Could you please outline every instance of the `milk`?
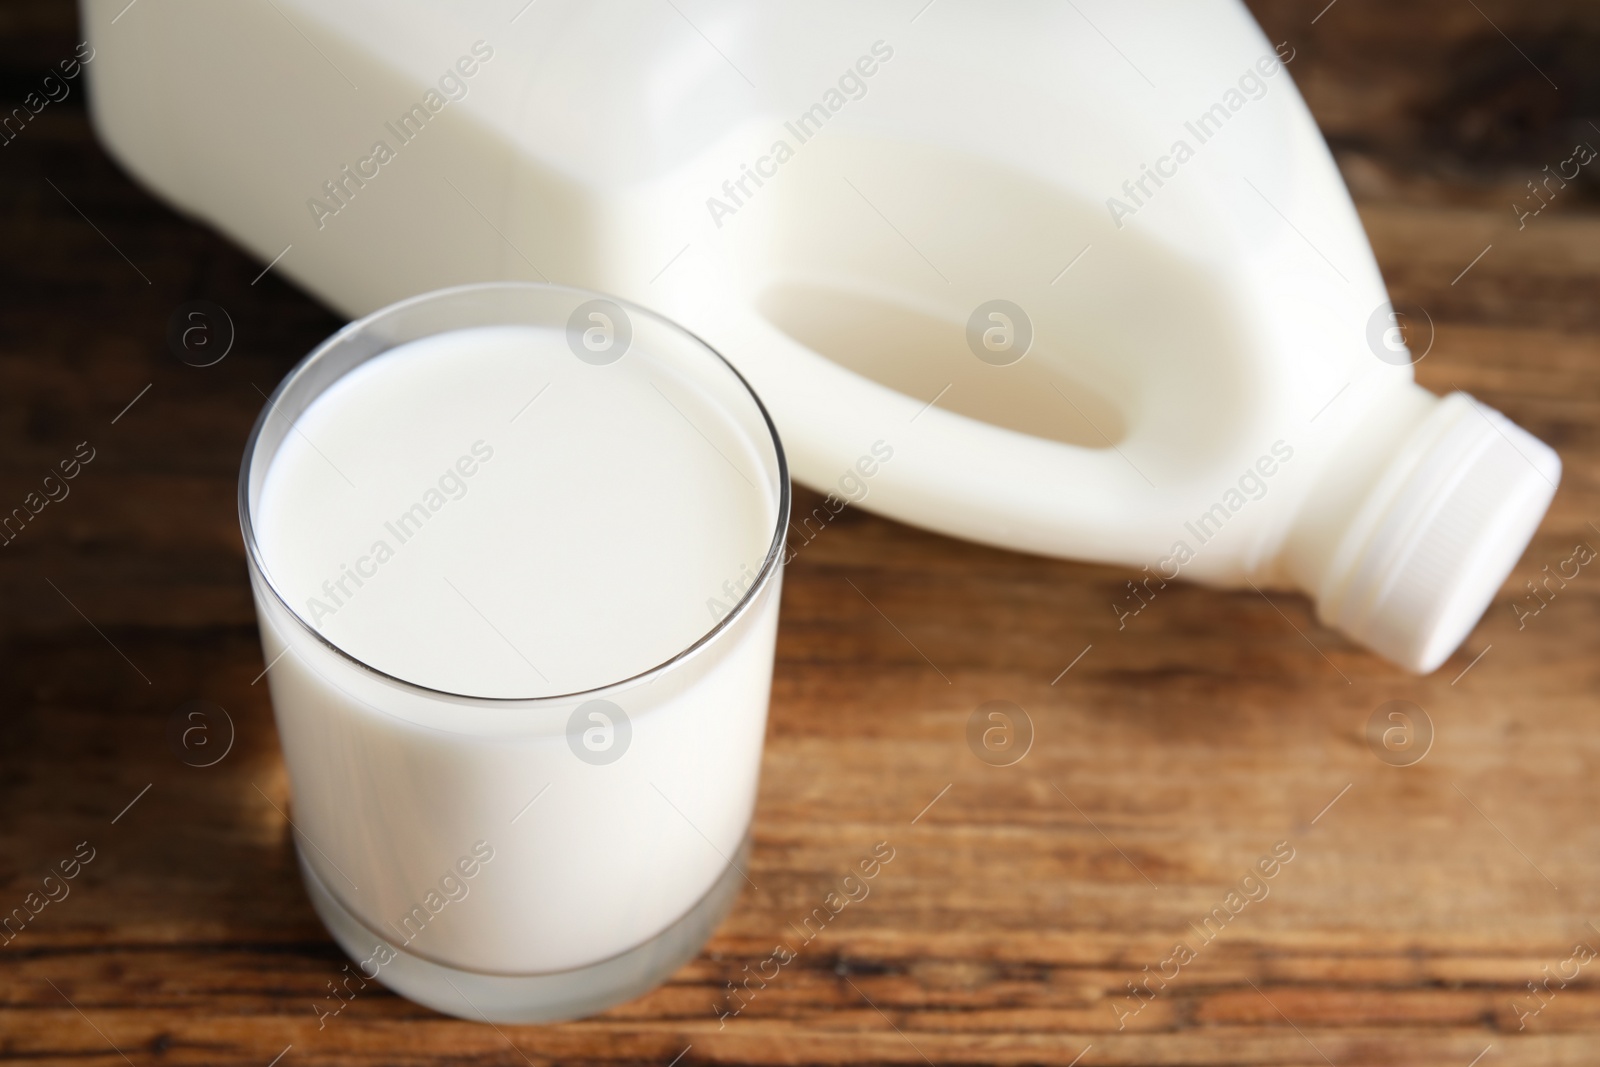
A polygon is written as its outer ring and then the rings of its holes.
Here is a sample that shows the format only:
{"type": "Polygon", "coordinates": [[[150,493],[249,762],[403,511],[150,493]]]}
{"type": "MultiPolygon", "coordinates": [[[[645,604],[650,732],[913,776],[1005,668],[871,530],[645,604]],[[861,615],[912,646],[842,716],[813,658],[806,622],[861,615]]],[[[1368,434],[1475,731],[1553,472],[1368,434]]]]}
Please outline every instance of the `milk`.
{"type": "Polygon", "coordinates": [[[425,1003],[466,1016],[529,1021],[592,1011],[655,982],[695,950],[745,877],[736,865],[754,807],[773,655],[788,483],[780,450],[757,400],[724,362],[672,324],[631,308],[631,348],[615,362],[586,362],[560,322],[581,294],[538,286],[488,285],[425,296],[348,327],[295,369],[264,411],[246,459],[241,504],[272,699],[289,775],[296,842],[314,904],[362,973],[425,1003]],[[615,980],[618,958],[644,961],[615,980]]]}
{"type": "Polygon", "coordinates": [[[502,326],[455,331],[405,344],[347,374],[301,415],[268,472],[257,531],[269,572],[290,601],[328,640],[372,667],[426,688],[480,697],[534,697],[588,690],[628,678],[667,660],[708,631],[730,597],[723,585],[759,568],[771,539],[774,510],[746,478],[758,465],[753,453],[728,460],[701,434],[718,433],[722,451],[752,451],[690,385],[623,366],[591,367],[574,358],[559,330],[502,326]]]}

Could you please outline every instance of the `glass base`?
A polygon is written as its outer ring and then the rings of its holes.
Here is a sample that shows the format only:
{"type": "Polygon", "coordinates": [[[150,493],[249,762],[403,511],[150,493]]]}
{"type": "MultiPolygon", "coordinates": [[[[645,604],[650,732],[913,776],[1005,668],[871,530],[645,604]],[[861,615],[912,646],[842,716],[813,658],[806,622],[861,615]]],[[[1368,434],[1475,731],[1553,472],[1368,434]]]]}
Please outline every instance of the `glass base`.
{"type": "Polygon", "coordinates": [[[371,930],[332,894],[296,848],[303,879],[314,909],[338,945],[355,961],[370,958],[377,942],[389,946],[395,957],[381,968],[375,979],[412,1001],[459,1018],[497,1023],[549,1023],[589,1016],[650,991],[696,955],[734,903],[743,879],[742,866],[751,849],[747,837],[733,860],[709,890],[686,913],[654,938],[615,956],[587,966],[564,971],[522,975],[485,974],[451,967],[419,957],[371,930]]]}

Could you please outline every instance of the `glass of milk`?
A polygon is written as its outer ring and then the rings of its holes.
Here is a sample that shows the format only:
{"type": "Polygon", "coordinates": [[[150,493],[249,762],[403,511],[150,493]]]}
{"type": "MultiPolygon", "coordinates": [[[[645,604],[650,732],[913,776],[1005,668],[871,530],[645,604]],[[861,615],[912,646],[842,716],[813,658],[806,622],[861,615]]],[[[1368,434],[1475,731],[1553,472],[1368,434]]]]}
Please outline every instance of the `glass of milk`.
{"type": "Polygon", "coordinates": [[[294,367],[265,406],[245,451],[238,504],[275,713],[291,787],[294,842],[312,904],[354,964],[341,971],[323,1010],[332,1015],[373,981],[454,1016],[529,1023],[587,1015],[650,989],[697,952],[742,886],[769,696],[790,493],[784,450],[762,404],[733,367],[689,332],[642,308],[580,289],[497,282],[443,290],[399,303],[346,326],[294,367]]]}

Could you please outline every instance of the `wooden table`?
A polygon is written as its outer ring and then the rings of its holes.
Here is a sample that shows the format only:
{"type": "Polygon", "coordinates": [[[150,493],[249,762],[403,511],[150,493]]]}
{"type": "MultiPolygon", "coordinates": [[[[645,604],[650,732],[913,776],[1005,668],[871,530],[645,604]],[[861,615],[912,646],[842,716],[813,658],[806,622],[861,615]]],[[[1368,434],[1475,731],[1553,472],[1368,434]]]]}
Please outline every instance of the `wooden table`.
{"type": "MultiPolygon", "coordinates": [[[[1559,497],[1527,555],[1467,644],[1434,676],[1413,679],[1315,623],[1305,600],[1173,586],[1122,631],[1110,608],[1127,574],[988,550],[848,510],[800,552],[788,575],[749,889],[706,950],[658,991],[596,1019],[548,1028],[487,1026],[442,1017],[373,987],[320,1027],[315,1010],[344,961],[311,912],[293,865],[284,773],[270,714],[234,512],[236,463],[262,394],[338,320],[302,293],[135,187],[98,149],[76,92],[0,150],[0,505],[11,508],[84,440],[95,458],[1,553],[0,908],[20,907],[59,863],[93,852],[68,889],[0,950],[0,1061],[61,1064],[476,1063],[732,1063],[1431,1064],[1594,1063],[1600,1026],[1600,966],[1566,962],[1600,947],[1600,778],[1595,726],[1600,575],[1587,568],[1521,629],[1510,605],[1535,573],[1600,540],[1600,223],[1591,171],[1520,232],[1509,204],[1544,165],[1565,158],[1595,112],[1597,35],[1592,9],[1573,3],[1342,0],[1338,5],[1261,0],[1258,15],[1299,50],[1294,72],[1341,158],[1395,296],[1428,308],[1438,336],[1418,375],[1432,389],[1466,388],[1554,445],[1567,466],[1559,497]],[[192,298],[226,306],[239,334],[229,358],[204,370],[179,364],[164,345],[169,315],[192,298]],[[979,763],[963,740],[972,710],[990,699],[1021,704],[1037,731],[1027,758],[1008,768],[979,763]],[[225,706],[237,733],[227,758],[205,769],[180,763],[166,736],[175,709],[195,698],[225,706]],[[1406,768],[1380,762],[1364,738],[1373,709],[1396,698],[1424,707],[1436,733],[1426,759],[1406,768]],[[791,930],[877,841],[895,850],[870,892],[801,947],[791,930]],[[1291,857],[1209,944],[1194,929],[1273,848],[1291,857]],[[734,1016],[724,990],[783,940],[799,955],[734,1016]],[[1181,938],[1194,956],[1147,997],[1128,986],[1166,969],[1181,938]]],[[[37,0],[0,12],[0,67],[9,104],[78,40],[68,0],[37,0]]]]}

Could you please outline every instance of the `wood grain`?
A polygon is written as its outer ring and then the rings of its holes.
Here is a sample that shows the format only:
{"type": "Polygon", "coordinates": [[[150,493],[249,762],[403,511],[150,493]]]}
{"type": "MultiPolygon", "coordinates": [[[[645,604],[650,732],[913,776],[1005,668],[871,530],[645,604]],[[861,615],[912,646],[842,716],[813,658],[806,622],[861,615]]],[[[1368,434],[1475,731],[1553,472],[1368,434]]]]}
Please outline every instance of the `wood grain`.
{"type": "MultiPolygon", "coordinates": [[[[84,840],[96,851],[70,889],[0,950],[0,1061],[36,1064],[269,1064],[342,1064],[695,1063],[1276,1064],[1591,1064],[1600,1029],[1600,968],[1588,967],[1524,1021],[1535,983],[1584,943],[1600,948],[1600,746],[1595,733],[1600,575],[1586,570],[1521,630],[1510,606],[1534,573],[1600,540],[1600,218],[1593,176],[1523,231],[1507,204],[1598,109],[1600,19],[1586,5],[1341,0],[1334,6],[1264,0],[1255,7],[1272,37],[1302,49],[1294,72],[1340,158],[1394,295],[1430,309],[1438,335],[1418,374],[1431,389],[1468,389],[1557,447],[1567,468],[1553,511],[1498,600],[1461,651],[1433,677],[1408,677],[1316,623],[1304,599],[1172,586],[1122,630],[1110,608],[1128,574],[962,544],[850,509],[800,552],[787,579],[749,888],[704,953],[659,990],[596,1019],[554,1027],[492,1027],[445,1018],[373,987],[320,1027],[312,1007],[344,962],[308,908],[280,814],[288,792],[265,693],[233,503],[238,456],[264,391],[339,320],[224,241],[154,201],[104,157],[76,96],[44,113],[0,153],[0,502],[9,508],[81,440],[98,450],[71,490],[0,552],[0,911],[16,906],[84,840]],[[733,1017],[725,987],[769,952],[876,841],[896,849],[879,879],[733,1017]],[[163,347],[167,318],[182,301],[205,298],[228,308],[239,328],[236,351],[210,369],[180,365],[163,347]],[[164,736],[173,709],[195,697],[226,706],[238,734],[226,760],[203,770],[179,763],[164,736]],[[1033,750],[1013,768],[984,766],[964,746],[967,716],[994,698],[1020,703],[1037,729],[1033,750]],[[1400,769],[1376,760],[1362,736],[1371,711],[1391,698],[1421,704],[1437,730],[1426,760],[1400,769]],[[1210,944],[1193,929],[1279,841],[1295,855],[1210,944]],[[1158,969],[1181,938],[1197,953],[1136,1015],[1127,985],[1158,969]]],[[[18,98],[77,40],[71,3],[36,0],[0,12],[0,96],[18,98]]]]}

